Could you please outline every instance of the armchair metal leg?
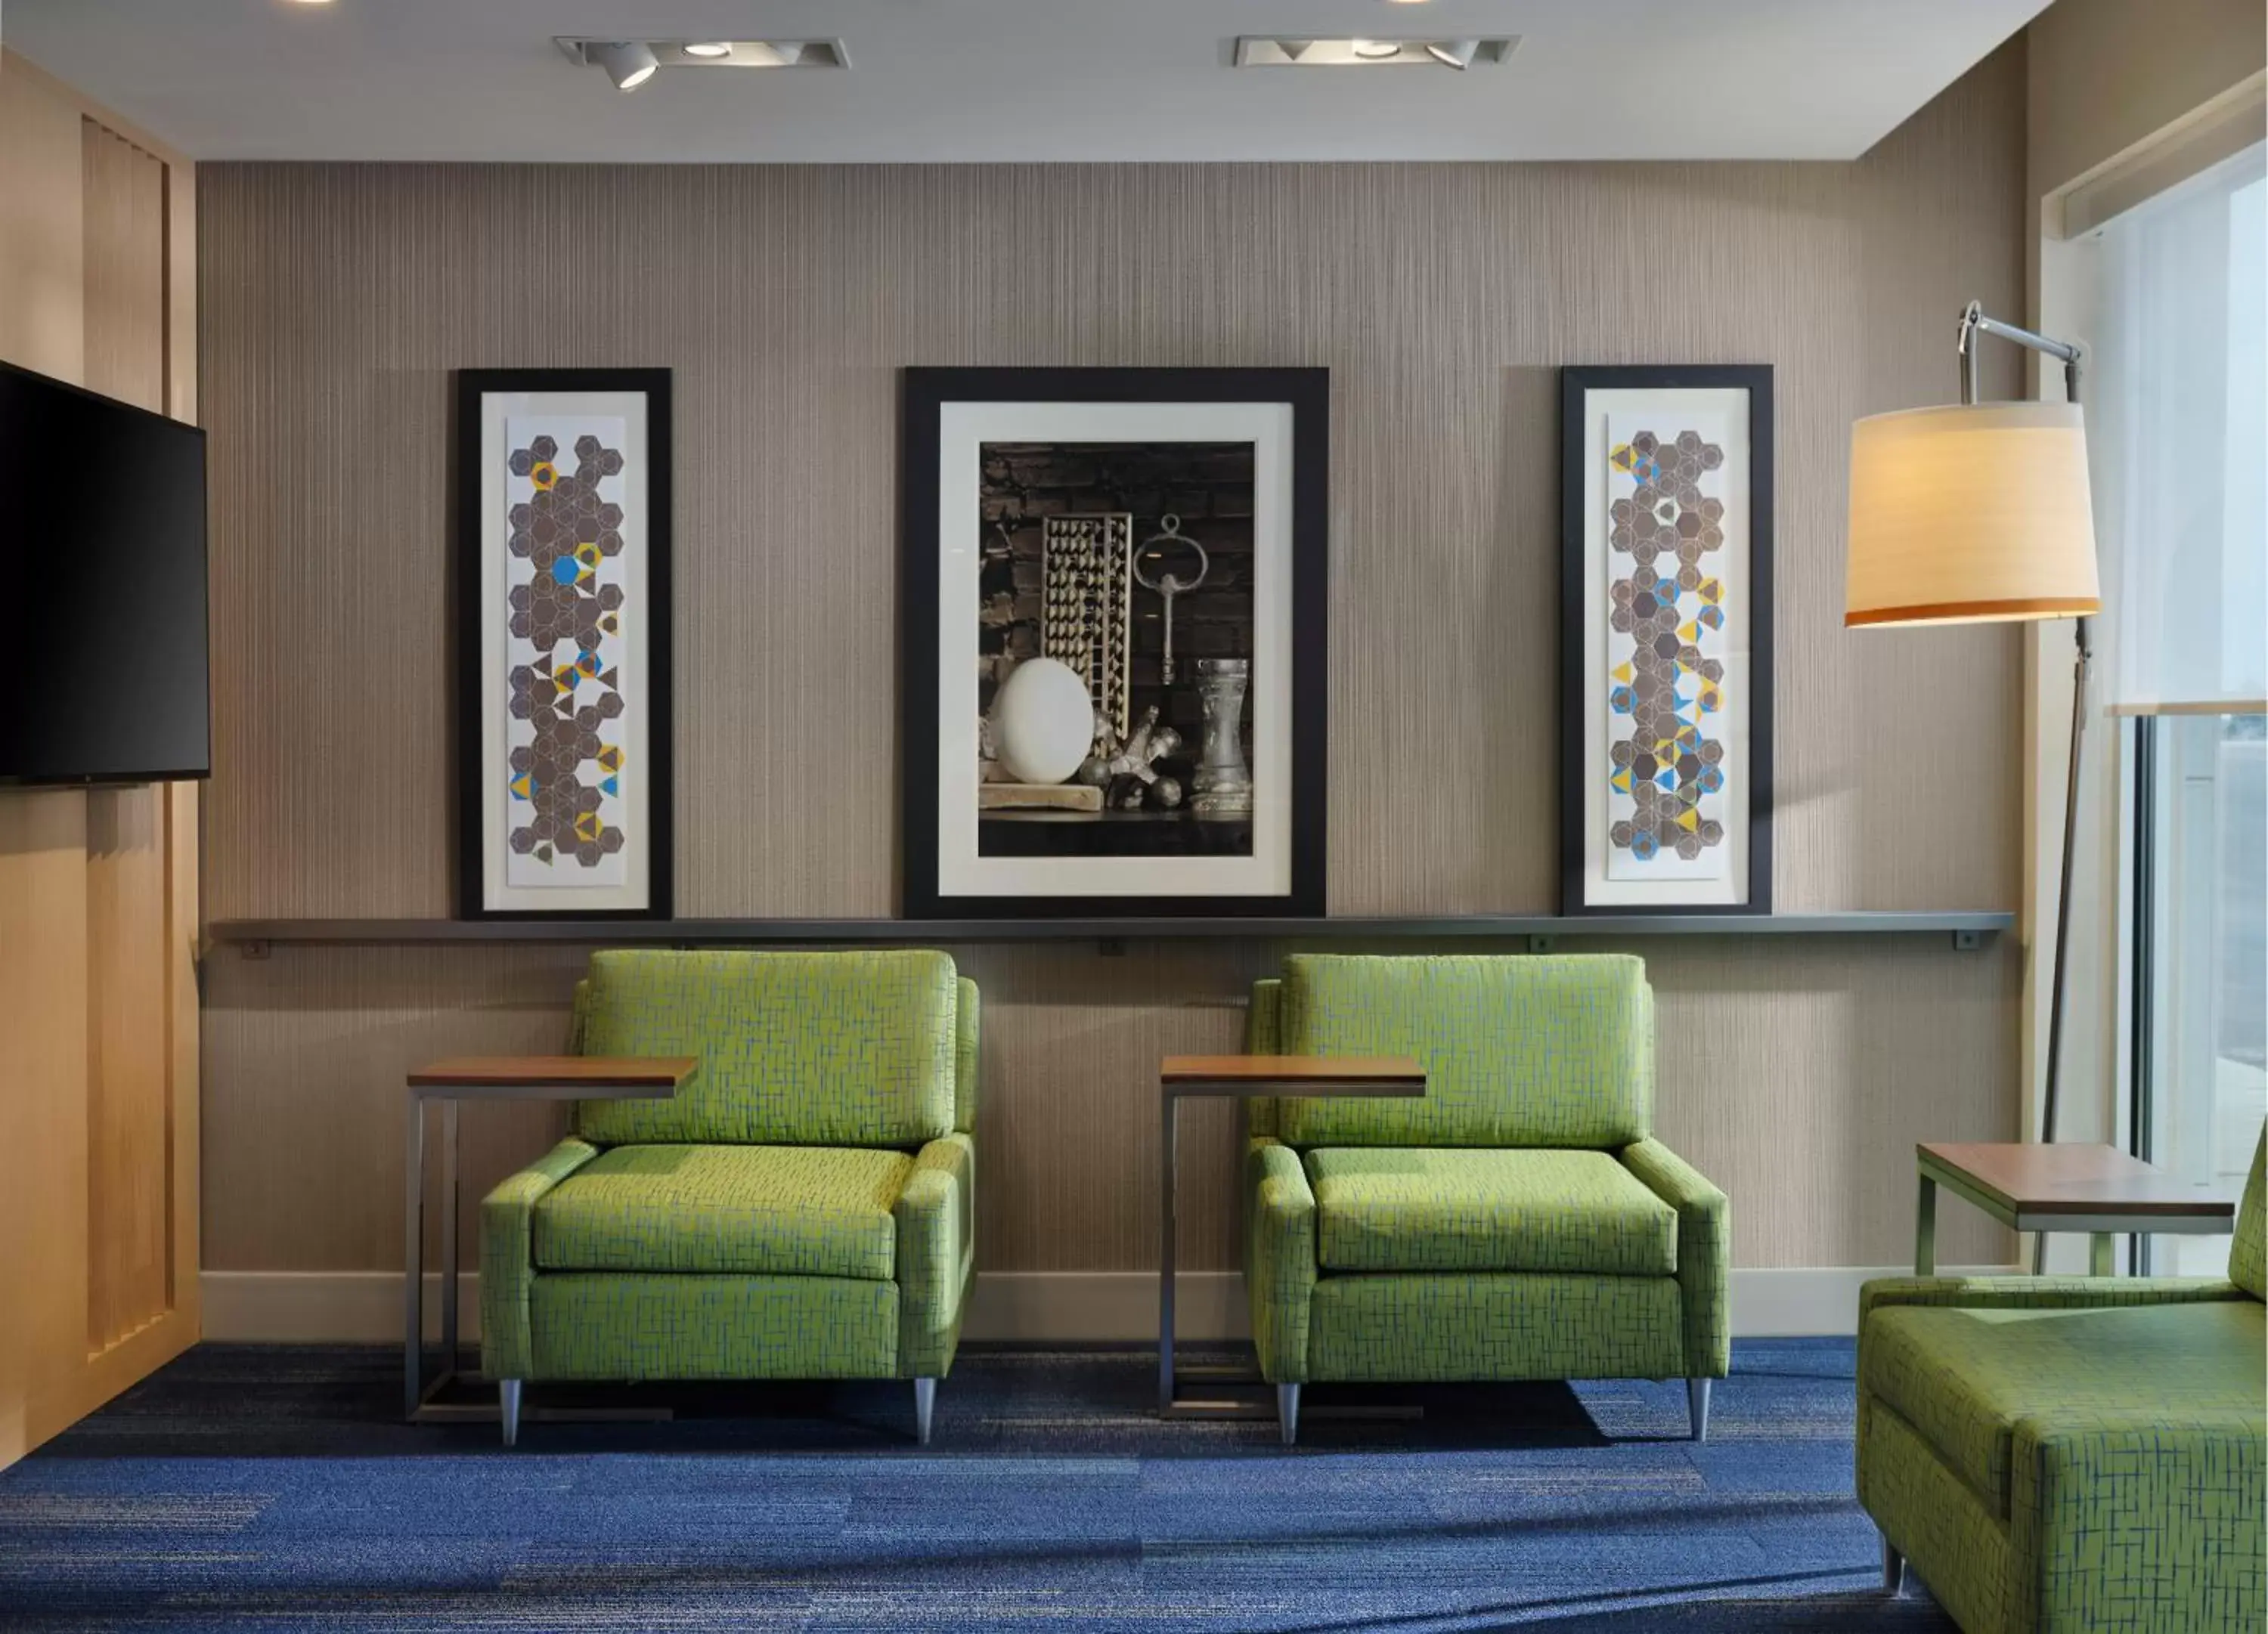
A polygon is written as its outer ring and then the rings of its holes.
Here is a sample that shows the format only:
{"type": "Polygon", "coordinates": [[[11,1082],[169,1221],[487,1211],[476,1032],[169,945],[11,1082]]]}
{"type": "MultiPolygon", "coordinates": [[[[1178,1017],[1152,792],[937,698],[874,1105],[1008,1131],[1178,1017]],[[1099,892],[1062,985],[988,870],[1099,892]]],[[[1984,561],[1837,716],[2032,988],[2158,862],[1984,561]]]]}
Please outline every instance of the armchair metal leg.
{"type": "Polygon", "coordinates": [[[1282,1445],[1287,1447],[1296,1445],[1301,1385],[1296,1382],[1277,1384],[1276,1390],[1282,1445]]]}
{"type": "Polygon", "coordinates": [[[1881,1539],[1882,1577],[1882,1592],[1894,1599],[1903,1594],[1906,1559],[1884,1534],[1881,1539]]]}
{"type": "Polygon", "coordinates": [[[917,1443],[925,1446],[931,1444],[934,1402],[938,1380],[933,1377],[917,1377],[913,1381],[915,1398],[917,1443]]]}
{"type": "Polygon", "coordinates": [[[1712,1380],[1707,1378],[1695,1378],[1687,1380],[1691,1439],[1697,1442],[1706,1442],[1712,1380]]]}
{"type": "Polygon", "coordinates": [[[504,1379],[498,1382],[500,1414],[503,1442],[507,1448],[516,1446],[522,1394],[522,1381],[516,1379],[504,1379]]]}

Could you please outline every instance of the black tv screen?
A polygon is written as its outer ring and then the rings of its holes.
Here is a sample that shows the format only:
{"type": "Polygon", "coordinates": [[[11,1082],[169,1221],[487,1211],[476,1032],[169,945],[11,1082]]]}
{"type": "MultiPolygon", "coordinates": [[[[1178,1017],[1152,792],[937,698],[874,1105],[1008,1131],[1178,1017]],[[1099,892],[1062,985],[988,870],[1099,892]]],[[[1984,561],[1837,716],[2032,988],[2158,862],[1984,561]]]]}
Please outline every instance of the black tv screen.
{"type": "Polygon", "coordinates": [[[68,784],[205,777],[210,772],[205,443],[202,430],[28,372],[0,364],[0,578],[9,612],[0,669],[0,784],[68,784]]]}

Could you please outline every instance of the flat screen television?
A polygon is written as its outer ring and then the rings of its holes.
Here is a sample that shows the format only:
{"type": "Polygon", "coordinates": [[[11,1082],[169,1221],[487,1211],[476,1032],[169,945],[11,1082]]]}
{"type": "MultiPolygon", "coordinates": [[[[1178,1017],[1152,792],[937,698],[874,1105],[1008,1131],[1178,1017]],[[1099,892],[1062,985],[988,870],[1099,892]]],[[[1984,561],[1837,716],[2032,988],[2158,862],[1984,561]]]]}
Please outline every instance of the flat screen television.
{"type": "Polygon", "coordinates": [[[80,784],[198,778],[210,775],[205,438],[202,430],[27,371],[0,364],[0,593],[7,611],[0,644],[0,784],[80,784]]]}

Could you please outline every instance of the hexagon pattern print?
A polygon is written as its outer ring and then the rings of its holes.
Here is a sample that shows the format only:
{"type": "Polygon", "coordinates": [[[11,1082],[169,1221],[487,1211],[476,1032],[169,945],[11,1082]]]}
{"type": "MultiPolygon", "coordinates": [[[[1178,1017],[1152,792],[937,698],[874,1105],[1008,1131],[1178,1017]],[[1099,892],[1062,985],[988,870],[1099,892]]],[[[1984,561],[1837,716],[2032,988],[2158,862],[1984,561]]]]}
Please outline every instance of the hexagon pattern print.
{"type": "Polygon", "coordinates": [[[1609,589],[1607,693],[1608,780],[1606,876],[1610,880],[1722,880],[1728,867],[1723,803],[1729,747],[1724,730],[1730,605],[1722,570],[1727,518],[1723,495],[1724,433],[1716,416],[1687,414],[1668,419],[1609,414],[1608,430],[1609,589]]]}
{"type": "Polygon", "coordinates": [[[622,685],[626,652],[623,512],[620,500],[624,423],[618,417],[508,420],[508,677],[506,882],[515,887],[616,886],[625,881],[624,779],[632,774],[622,685]]]}

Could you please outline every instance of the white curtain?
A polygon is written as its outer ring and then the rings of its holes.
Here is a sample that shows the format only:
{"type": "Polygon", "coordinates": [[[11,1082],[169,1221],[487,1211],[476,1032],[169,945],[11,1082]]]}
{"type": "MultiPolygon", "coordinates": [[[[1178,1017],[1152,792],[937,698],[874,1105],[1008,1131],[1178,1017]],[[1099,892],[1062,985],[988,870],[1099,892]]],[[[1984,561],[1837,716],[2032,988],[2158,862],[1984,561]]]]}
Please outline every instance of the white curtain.
{"type": "Polygon", "coordinates": [[[2088,408],[2106,603],[2102,634],[2110,703],[2117,713],[2257,711],[2268,689],[2268,191],[2262,146],[2255,146],[2104,224],[2096,247],[2095,320],[2082,394],[2088,408]]]}

